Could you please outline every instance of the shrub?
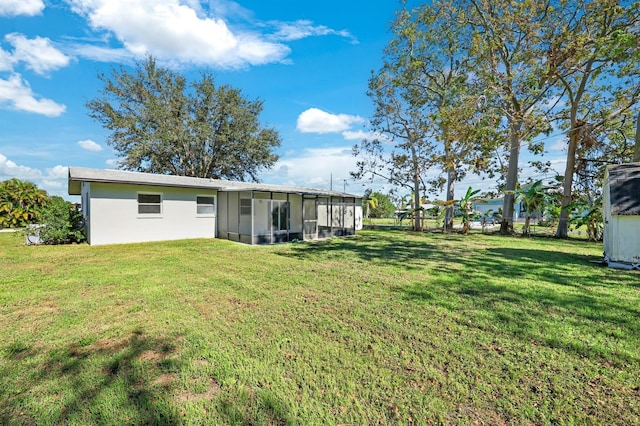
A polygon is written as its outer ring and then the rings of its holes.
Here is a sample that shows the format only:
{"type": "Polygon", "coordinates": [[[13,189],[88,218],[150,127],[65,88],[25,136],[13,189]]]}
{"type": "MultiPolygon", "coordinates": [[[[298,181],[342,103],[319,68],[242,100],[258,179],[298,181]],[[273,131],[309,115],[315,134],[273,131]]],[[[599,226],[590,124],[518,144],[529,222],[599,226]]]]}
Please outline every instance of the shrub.
{"type": "Polygon", "coordinates": [[[85,242],[83,218],[81,212],[76,209],[70,202],[66,201],[60,197],[54,196],[42,212],[41,221],[42,225],[39,229],[39,236],[43,244],[63,244],[85,242]]]}

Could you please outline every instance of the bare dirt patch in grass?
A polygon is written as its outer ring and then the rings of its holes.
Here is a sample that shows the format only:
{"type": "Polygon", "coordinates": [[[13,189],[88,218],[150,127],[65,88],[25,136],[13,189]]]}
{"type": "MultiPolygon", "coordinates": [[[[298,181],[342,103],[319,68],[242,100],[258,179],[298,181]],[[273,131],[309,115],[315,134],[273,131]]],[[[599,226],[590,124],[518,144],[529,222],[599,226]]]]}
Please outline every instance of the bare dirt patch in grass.
{"type": "Polygon", "coordinates": [[[205,400],[211,400],[221,391],[221,387],[219,383],[213,378],[209,378],[207,385],[207,389],[203,392],[195,393],[191,391],[185,391],[181,392],[176,395],[176,400],[181,403],[186,402],[191,402],[205,400]]]}
{"type": "Polygon", "coordinates": [[[158,386],[166,388],[171,386],[172,384],[176,382],[178,376],[177,373],[163,373],[165,374],[160,374],[153,382],[153,386],[158,386]]]}

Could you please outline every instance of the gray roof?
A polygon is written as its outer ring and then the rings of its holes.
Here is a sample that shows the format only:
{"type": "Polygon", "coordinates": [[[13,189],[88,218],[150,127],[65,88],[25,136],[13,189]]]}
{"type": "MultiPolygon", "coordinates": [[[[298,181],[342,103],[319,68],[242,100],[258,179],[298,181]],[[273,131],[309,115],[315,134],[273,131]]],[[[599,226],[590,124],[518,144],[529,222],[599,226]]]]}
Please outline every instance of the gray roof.
{"type": "Polygon", "coordinates": [[[69,195],[81,195],[81,182],[121,183],[126,184],[205,189],[225,191],[249,191],[272,192],[329,196],[362,198],[362,196],[334,191],[287,186],[220,180],[214,179],[167,175],[117,170],[105,170],[75,167],[69,167],[68,191],[69,195]]]}
{"type": "Polygon", "coordinates": [[[640,215],[640,163],[626,163],[628,164],[611,165],[607,167],[608,175],[608,180],[611,209],[611,215],[640,215]]]}

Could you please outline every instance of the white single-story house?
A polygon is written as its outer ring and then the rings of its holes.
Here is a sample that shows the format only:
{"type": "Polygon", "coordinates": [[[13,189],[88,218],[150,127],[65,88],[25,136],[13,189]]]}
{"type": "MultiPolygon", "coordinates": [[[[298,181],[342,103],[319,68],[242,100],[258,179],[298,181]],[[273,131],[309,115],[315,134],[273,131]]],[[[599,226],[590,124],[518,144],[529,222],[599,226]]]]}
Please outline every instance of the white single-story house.
{"type": "Polygon", "coordinates": [[[612,267],[627,269],[640,269],[640,162],[606,166],[603,192],[604,246],[604,260],[612,267]]]}
{"type": "Polygon", "coordinates": [[[220,238],[250,244],[269,244],[291,241],[309,241],[335,236],[350,236],[362,228],[362,197],[341,192],[263,184],[123,171],[69,167],[68,191],[69,195],[80,195],[88,243],[93,245],[198,238],[220,238]]]}
{"type": "MultiPolygon", "coordinates": [[[[481,201],[476,201],[472,203],[473,211],[481,214],[485,214],[486,212],[491,211],[495,213],[501,212],[503,207],[504,201],[503,197],[499,198],[494,198],[488,199],[481,201]]],[[[514,210],[513,219],[514,221],[525,217],[526,213],[522,202],[514,202],[514,210]]]]}

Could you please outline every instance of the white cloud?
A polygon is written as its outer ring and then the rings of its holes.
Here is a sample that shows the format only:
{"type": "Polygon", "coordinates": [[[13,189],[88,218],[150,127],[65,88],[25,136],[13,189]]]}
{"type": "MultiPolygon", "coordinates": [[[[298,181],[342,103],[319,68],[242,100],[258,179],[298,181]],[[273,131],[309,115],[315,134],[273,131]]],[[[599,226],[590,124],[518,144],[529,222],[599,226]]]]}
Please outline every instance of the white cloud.
{"type": "Polygon", "coordinates": [[[9,71],[13,70],[13,59],[12,55],[8,52],[0,48],[0,71],[9,71]]]}
{"type": "Polygon", "coordinates": [[[14,16],[23,15],[32,16],[40,14],[45,6],[43,0],[2,0],[0,3],[0,16],[14,16]]]}
{"type": "Polygon", "coordinates": [[[82,140],[77,142],[78,145],[83,149],[88,151],[97,152],[102,151],[102,146],[95,142],[91,140],[82,140]]]}
{"type": "Polygon", "coordinates": [[[361,130],[355,131],[347,130],[342,132],[343,137],[347,140],[354,140],[373,139],[375,138],[373,133],[371,132],[366,132],[361,130]]]}
{"type": "Polygon", "coordinates": [[[228,0],[219,0],[208,3],[213,14],[221,18],[237,17],[243,20],[249,20],[253,19],[253,12],[243,7],[236,2],[228,0]]]}
{"type": "Polygon", "coordinates": [[[85,58],[94,61],[113,63],[121,63],[130,60],[132,55],[129,51],[123,48],[117,49],[76,43],[69,46],[69,49],[77,56],[85,58]]]}
{"type": "Polygon", "coordinates": [[[270,36],[275,40],[290,41],[297,40],[312,36],[336,35],[350,39],[353,44],[357,43],[357,40],[348,31],[344,30],[337,31],[322,25],[314,25],[310,20],[297,20],[299,21],[289,22],[272,21],[268,23],[277,28],[277,31],[270,36]]]}
{"type": "Polygon", "coordinates": [[[331,187],[330,180],[333,176],[333,190],[340,190],[344,189],[344,180],[347,179],[347,192],[362,192],[359,183],[357,189],[350,180],[349,171],[355,170],[357,158],[352,155],[351,147],[331,147],[329,148],[320,148],[306,149],[298,155],[283,158],[278,161],[272,170],[265,172],[262,180],[269,183],[290,185],[310,188],[327,189],[331,187]]]}
{"type": "Polygon", "coordinates": [[[43,173],[41,170],[23,165],[19,165],[12,161],[2,154],[0,154],[0,181],[15,178],[22,180],[31,182],[35,184],[41,189],[45,190],[51,195],[57,195],[67,197],[67,190],[68,170],[67,166],[57,165],[52,168],[47,168],[43,173]]]}
{"type": "Polygon", "coordinates": [[[14,177],[22,180],[26,180],[39,179],[42,175],[40,171],[26,166],[21,166],[10,160],[4,155],[0,154],[0,180],[6,180],[14,177]]]}
{"type": "Polygon", "coordinates": [[[55,102],[49,99],[37,99],[27,82],[23,80],[19,74],[13,74],[6,80],[0,78],[0,105],[5,104],[9,104],[10,108],[17,110],[39,114],[51,117],[56,117],[62,114],[67,108],[63,105],[55,102]]]}
{"type": "MultiPolygon", "coordinates": [[[[41,75],[45,75],[49,72],[66,66],[70,63],[70,58],[54,47],[49,38],[36,37],[32,39],[27,39],[24,35],[16,33],[12,33],[5,36],[5,40],[11,44],[14,48],[14,53],[9,55],[10,62],[16,63],[21,62],[25,63],[28,68],[41,75]]],[[[0,58],[0,67],[6,63],[7,55],[5,51],[5,59],[0,58]]]]}
{"type": "Polygon", "coordinates": [[[297,128],[300,132],[307,133],[320,133],[318,134],[341,132],[349,130],[352,124],[366,122],[362,117],[344,114],[331,114],[316,108],[310,108],[301,113],[297,120],[297,128]]]}
{"type": "Polygon", "coordinates": [[[106,31],[113,34],[134,57],[141,57],[150,52],[160,60],[168,60],[227,68],[233,68],[281,61],[290,53],[289,47],[280,43],[266,41],[258,35],[250,33],[234,33],[223,20],[203,17],[193,8],[176,0],[168,0],[161,2],[154,0],[70,0],[73,10],[86,18],[93,29],[106,31]]]}
{"type": "Polygon", "coordinates": [[[50,168],[46,169],[47,174],[46,172],[47,177],[51,178],[60,179],[67,179],[68,177],[68,167],[60,165],[57,165],[52,168],[50,168]]]}
{"type": "Polygon", "coordinates": [[[391,141],[390,137],[382,133],[377,132],[373,131],[366,131],[360,130],[354,131],[350,130],[342,131],[342,135],[345,140],[356,140],[361,141],[365,139],[370,140],[379,140],[385,142],[389,142],[391,141]]]}
{"type": "Polygon", "coordinates": [[[551,142],[548,146],[548,151],[555,152],[567,152],[568,146],[568,142],[566,136],[562,135],[564,136],[559,137],[551,142]]]}
{"type": "Polygon", "coordinates": [[[119,160],[117,159],[107,159],[105,162],[106,166],[110,167],[111,168],[118,168],[119,166],[119,160]]]}

